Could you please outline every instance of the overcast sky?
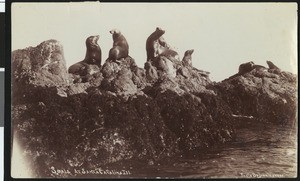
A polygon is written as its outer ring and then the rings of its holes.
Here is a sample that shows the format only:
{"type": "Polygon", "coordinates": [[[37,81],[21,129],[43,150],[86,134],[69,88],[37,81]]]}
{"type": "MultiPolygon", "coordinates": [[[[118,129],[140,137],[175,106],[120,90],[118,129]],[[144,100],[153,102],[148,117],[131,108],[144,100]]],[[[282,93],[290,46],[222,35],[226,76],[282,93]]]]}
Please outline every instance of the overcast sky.
{"type": "Polygon", "coordinates": [[[196,68],[211,72],[210,78],[215,81],[220,81],[236,73],[240,64],[250,61],[266,66],[266,60],[270,60],[284,70],[297,73],[297,3],[291,3],[175,3],[171,4],[165,3],[124,3],[102,3],[96,2],[92,3],[12,3],[12,50],[21,49],[31,46],[36,46],[47,39],[56,39],[63,44],[67,67],[85,58],[85,39],[91,35],[101,35],[98,43],[102,50],[102,65],[107,58],[109,50],[112,46],[113,41],[109,30],[117,28],[124,34],[129,44],[129,55],[134,58],[139,66],[143,67],[146,60],[146,52],[145,45],[147,37],[154,31],[156,27],[160,27],[166,31],[164,38],[179,54],[182,59],[185,50],[194,49],[193,64],[196,68]]]}

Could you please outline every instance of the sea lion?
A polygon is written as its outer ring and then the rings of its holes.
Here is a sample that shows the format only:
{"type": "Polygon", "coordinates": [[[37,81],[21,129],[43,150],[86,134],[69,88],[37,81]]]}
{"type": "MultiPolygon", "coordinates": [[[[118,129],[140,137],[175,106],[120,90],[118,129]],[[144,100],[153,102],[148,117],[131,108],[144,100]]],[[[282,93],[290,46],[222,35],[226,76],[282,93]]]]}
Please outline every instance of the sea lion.
{"type": "Polygon", "coordinates": [[[253,69],[260,70],[262,70],[266,71],[267,69],[267,68],[261,65],[253,65],[253,69]]]}
{"type": "Polygon", "coordinates": [[[112,34],[113,42],[113,47],[110,49],[109,54],[109,60],[116,61],[122,58],[124,58],[128,57],[129,51],[129,47],[128,43],[126,39],[119,30],[115,29],[108,31],[112,34]]]}
{"type": "Polygon", "coordinates": [[[175,51],[171,49],[166,48],[161,46],[158,51],[160,56],[164,56],[169,59],[173,61],[175,60],[180,61],[180,59],[179,54],[175,51]]]}
{"type": "Polygon", "coordinates": [[[167,43],[163,37],[164,36],[159,36],[161,37],[157,40],[158,44],[159,45],[166,48],[170,48],[170,45],[168,44],[167,43]]]}
{"type": "Polygon", "coordinates": [[[70,66],[68,70],[68,72],[76,75],[84,76],[88,74],[88,64],[82,61],[77,63],[76,63],[70,66]]]}
{"type": "Polygon", "coordinates": [[[192,57],[191,56],[194,51],[193,49],[189,50],[186,51],[182,60],[182,64],[185,66],[192,66],[192,57]]]}
{"type": "Polygon", "coordinates": [[[249,72],[255,68],[253,66],[255,65],[253,61],[249,61],[251,62],[244,63],[239,66],[239,70],[238,74],[241,74],[239,75],[249,72]]]}
{"type": "Polygon", "coordinates": [[[266,61],[266,63],[267,63],[269,68],[268,72],[272,73],[279,74],[282,72],[280,68],[277,67],[274,63],[270,61],[266,61]]]}
{"type": "Polygon", "coordinates": [[[151,60],[159,55],[158,51],[160,46],[164,46],[168,47],[167,43],[165,42],[163,38],[161,38],[162,36],[165,32],[165,30],[163,30],[159,27],[157,27],[155,31],[147,38],[146,43],[147,61],[151,60]]]}
{"type": "Polygon", "coordinates": [[[86,39],[86,52],[85,59],[79,62],[74,64],[69,67],[68,72],[77,75],[84,76],[90,72],[89,64],[90,65],[97,65],[99,68],[101,65],[101,51],[100,47],[97,43],[97,42],[99,39],[99,35],[95,35],[97,36],[91,36],[86,39]]]}
{"type": "Polygon", "coordinates": [[[99,39],[99,35],[95,35],[97,36],[91,36],[86,39],[86,47],[87,49],[85,59],[82,61],[88,64],[98,65],[100,68],[101,64],[101,51],[100,47],[97,42],[99,39]]]}
{"type": "Polygon", "coordinates": [[[274,63],[270,61],[266,61],[266,62],[268,65],[270,69],[279,69],[274,63]]]}

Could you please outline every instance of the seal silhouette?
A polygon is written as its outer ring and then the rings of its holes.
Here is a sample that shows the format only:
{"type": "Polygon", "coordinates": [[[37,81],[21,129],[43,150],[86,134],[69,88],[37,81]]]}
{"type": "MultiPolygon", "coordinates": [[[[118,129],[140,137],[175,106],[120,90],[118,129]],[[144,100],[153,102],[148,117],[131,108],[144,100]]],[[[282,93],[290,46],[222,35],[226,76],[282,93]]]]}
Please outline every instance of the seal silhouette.
{"type": "Polygon", "coordinates": [[[249,72],[254,69],[254,65],[255,65],[253,61],[249,61],[251,62],[244,63],[239,66],[239,70],[238,74],[241,74],[239,75],[249,72]]]}
{"type": "Polygon", "coordinates": [[[162,36],[165,32],[165,30],[164,30],[159,27],[157,27],[155,31],[147,38],[146,43],[147,61],[151,60],[159,55],[160,47],[169,47],[162,37],[162,36]]]}
{"type": "Polygon", "coordinates": [[[128,43],[126,39],[120,31],[116,29],[112,29],[114,30],[108,31],[112,34],[113,42],[113,47],[110,49],[109,54],[109,60],[117,61],[118,60],[122,58],[124,58],[128,57],[129,51],[129,47],[128,43]]]}
{"type": "Polygon", "coordinates": [[[100,68],[101,64],[101,51],[100,47],[97,42],[99,39],[99,35],[95,35],[97,36],[91,36],[86,39],[86,49],[87,47],[85,59],[82,61],[88,64],[94,64],[99,66],[100,68]]]}
{"type": "Polygon", "coordinates": [[[275,69],[279,70],[281,69],[277,67],[274,63],[270,61],[266,61],[267,65],[268,65],[269,69],[275,69]]]}
{"type": "Polygon", "coordinates": [[[84,60],[81,61],[74,64],[69,67],[68,72],[74,74],[82,76],[83,76],[90,72],[88,71],[90,70],[89,65],[97,65],[99,68],[101,65],[101,51],[100,47],[97,42],[99,39],[99,35],[95,35],[97,36],[91,36],[86,39],[86,54],[84,60]]]}
{"type": "Polygon", "coordinates": [[[268,65],[269,69],[268,71],[272,73],[279,74],[281,73],[281,69],[274,64],[274,63],[270,61],[266,61],[267,65],[268,65]]]}
{"type": "Polygon", "coordinates": [[[185,66],[192,66],[192,56],[191,55],[193,54],[194,50],[192,49],[190,50],[188,50],[186,51],[182,60],[182,64],[185,66]]]}

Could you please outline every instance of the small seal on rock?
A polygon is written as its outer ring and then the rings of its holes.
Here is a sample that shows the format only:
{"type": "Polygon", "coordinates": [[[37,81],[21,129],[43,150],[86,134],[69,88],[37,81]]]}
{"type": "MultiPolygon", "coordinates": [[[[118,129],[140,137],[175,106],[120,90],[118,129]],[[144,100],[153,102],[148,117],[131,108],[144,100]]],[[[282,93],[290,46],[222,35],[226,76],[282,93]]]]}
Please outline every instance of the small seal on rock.
{"type": "Polygon", "coordinates": [[[77,75],[84,76],[90,73],[91,67],[90,69],[89,65],[97,65],[99,68],[101,65],[101,51],[100,47],[97,43],[97,42],[99,39],[99,35],[95,35],[97,36],[91,36],[86,39],[86,54],[85,59],[79,62],[74,64],[69,67],[68,72],[77,75]]]}
{"type": "Polygon", "coordinates": [[[254,65],[255,65],[253,61],[249,61],[251,62],[244,63],[239,66],[239,70],[238,74],[241,74],[239,75],[249,72],[254,69],[254,65]]]}
{"type": "Polygon", "coordinates": [[[280,74],[281,73],[281,69],[277,67],[274,63],[270,61],[266,61],[267,65],[268,63],[269,70],[267,70],[271,73],[280,74]]]}
{"type": "Polygon", "coordinates": [[[128,43],[126,39],[121,33],[119,30],[115,29],[114,29],[109,32],[112,34],[113,40],[113,46],[110,50],[109,53],[109,60],[116,61],[122,58],[124,58],[128,57],[129,51],[129,47],[128,43]]]}
{"type": "Polygon", "coordinates": [[[186,51],[182,60],[182,64],[185,66],[192,66],[192,57],[191,56],[194,51],[193,49],[189,50],[186,51]]]}
{"type": "Polygon", "coordinates": [[[253,65],[253,69],[260,70],[267,71],[267,68],[261,65],[253,65]]]}
{"type": "Polygon", "coordinates": [[[266,61],[267,65],[268,63],[269,69],[279,69],[274,63],[270,61],[266,61]]]}
{"type": "Polygon", "coordinates": [[[180,61],[180,58],[177,52],[171,49],[166,48],[162,47],[161,46],[159,52],[162,52],[158,55],[163,56],[173,61],[175,60],[180,61]]]}

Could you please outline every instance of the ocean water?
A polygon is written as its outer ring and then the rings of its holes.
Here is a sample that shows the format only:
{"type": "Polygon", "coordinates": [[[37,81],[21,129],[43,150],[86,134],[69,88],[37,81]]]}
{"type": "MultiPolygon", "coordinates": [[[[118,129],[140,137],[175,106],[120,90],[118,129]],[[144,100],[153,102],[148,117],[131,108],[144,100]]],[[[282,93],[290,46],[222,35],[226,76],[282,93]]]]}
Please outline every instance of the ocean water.
{"type": "Polygon", "coordinates": [[[119,166],[130,170],[131,175],[126,176],[124,177],[139,178],[293,178],[297,176],[297,132],[296,127],[285,127],[276,125],[256,124],[250,124],[249,125],[245,124],[242,128],[238,129],[236,139],[231,143],[213,148],[202,153],[194,153],[189,156],[183,157],[179,155],[152,165],[130,161],[121,165],[118,163],[111,167],[117,168],[119,166]]]}

